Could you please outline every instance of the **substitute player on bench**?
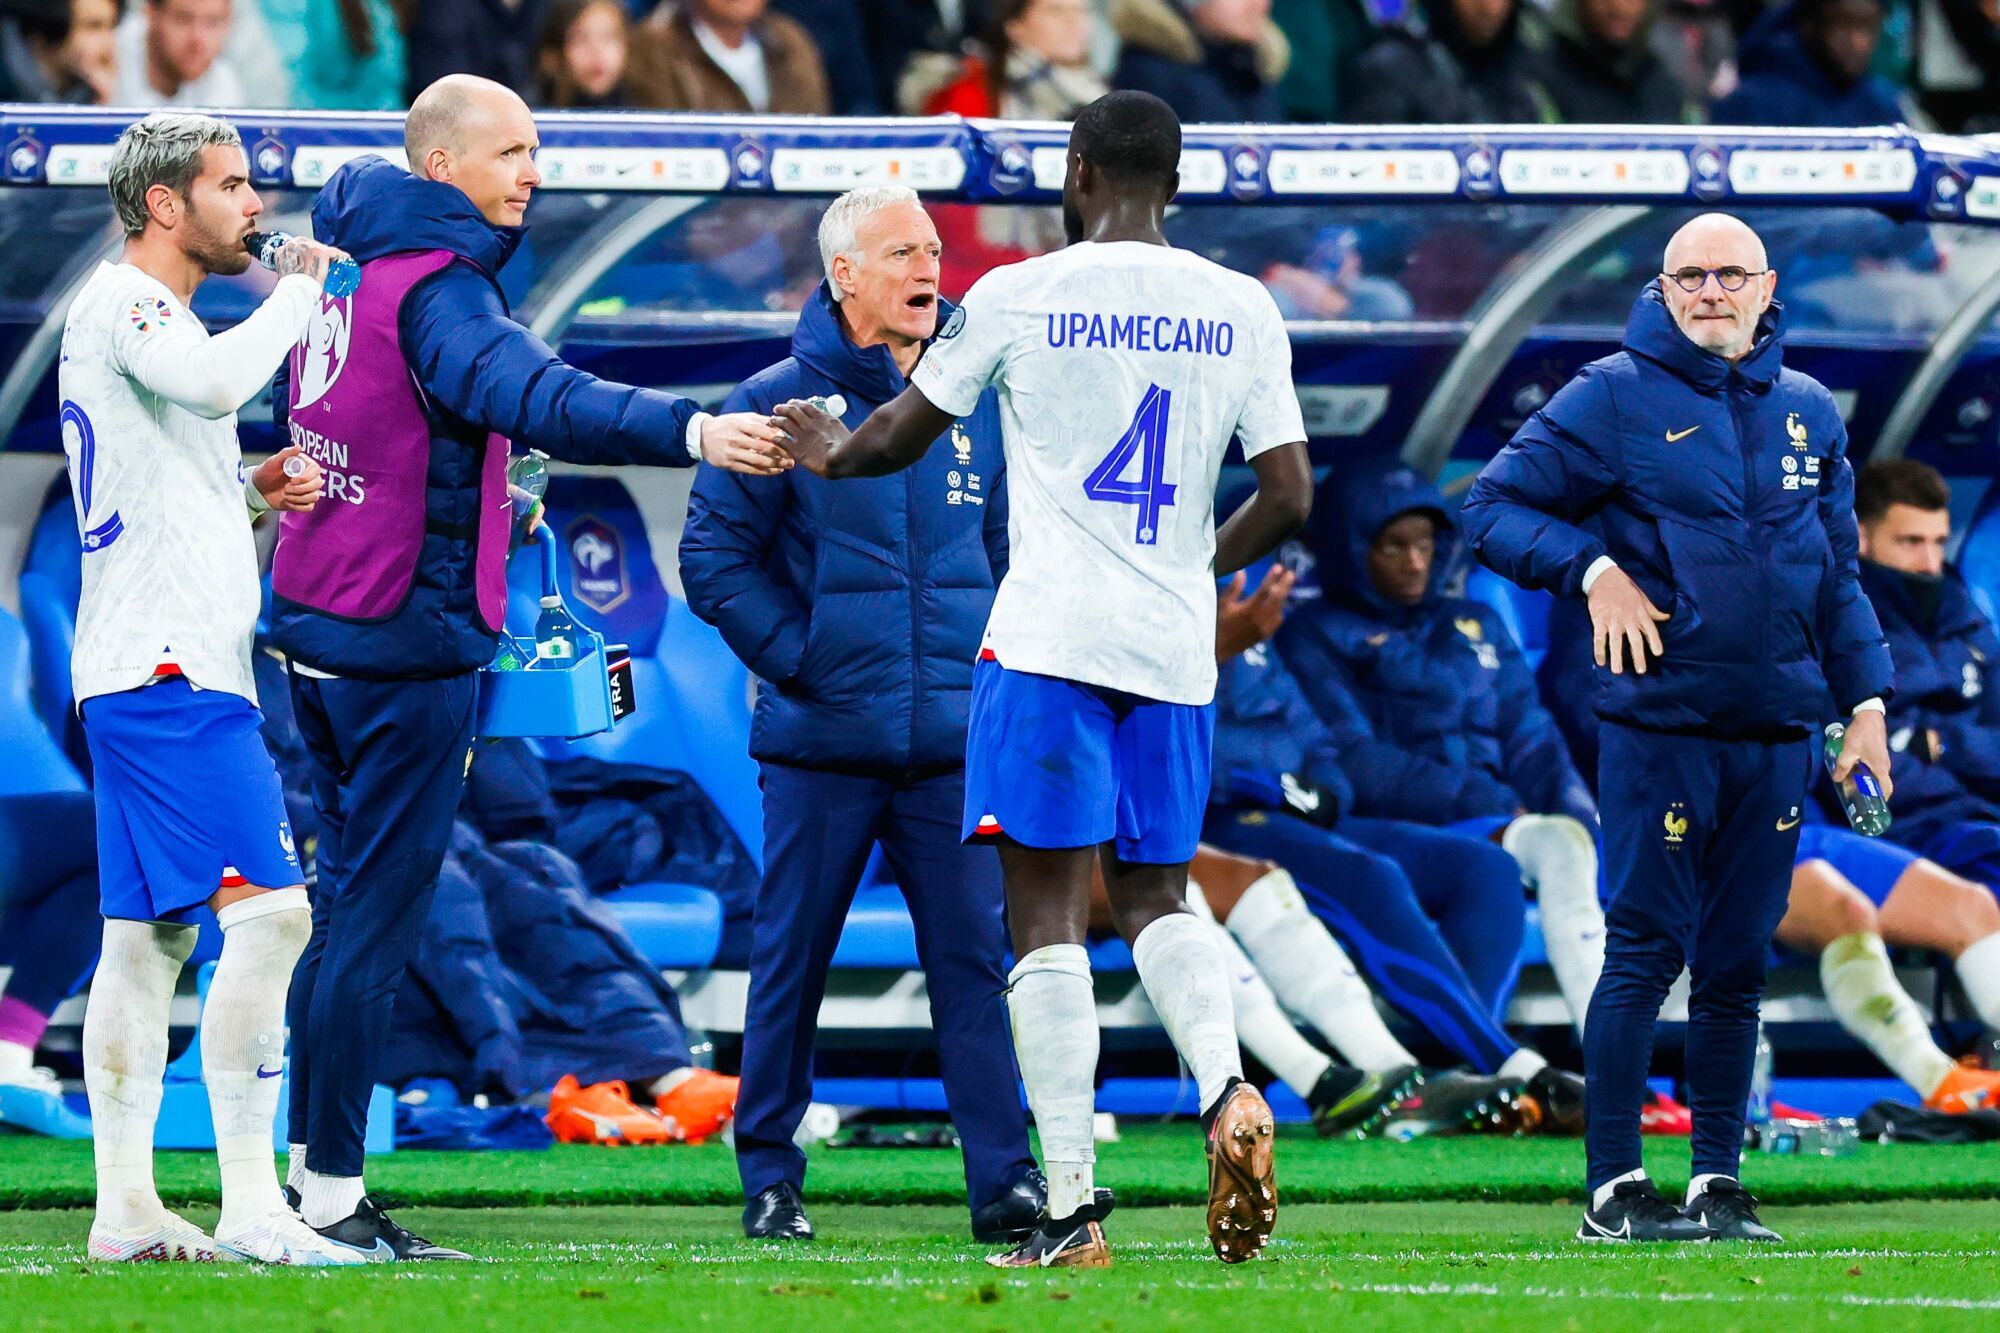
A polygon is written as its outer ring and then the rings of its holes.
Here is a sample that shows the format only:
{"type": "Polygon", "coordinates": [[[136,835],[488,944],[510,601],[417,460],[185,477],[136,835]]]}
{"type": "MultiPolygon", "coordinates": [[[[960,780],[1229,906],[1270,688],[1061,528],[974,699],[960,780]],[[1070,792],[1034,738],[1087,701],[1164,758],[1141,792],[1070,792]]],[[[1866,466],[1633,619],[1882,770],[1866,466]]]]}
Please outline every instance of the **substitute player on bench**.
{"type": "Polygon", "coordinates": [[[1209,1239],[1225,1263],[1255,1257],[1275,1223],[1271,1111],[1242,1076],[1225,964],[1210,927],[1185,907],[1187,869],[1199,837],[1209,781],[1216,681],[1214,580],[1267,553],[1305,521],[1312,489],[1285,325],[1262,285],[1165,243],[1160,221],[1178,186],[1181,126],[1164,101],[1126,91],[1093,102],[1074,122],[1063,198],[1069,249],[989,272],[937,336],[906,389],[852,434],[816,407],[787,403],[776,409],[798,462],[830,478],[886,474],[912,465],[990,383],[999,389],[1010,496],[1010,568],[997,594],[975,674],[968,742],[964,835],[998,842],[1017,963],[1009,982],[1017,1054],[1046,1159],[1050,1196],[1043,1226],[996,1265],[1103,1267],[1110,1261],[1093,1198],[1091,1118],[1098,1037],[1085,935],[1092,867],[1100,848],[1110,903],[1152,1005],[1198,1083],[1210,1163],[1209,1239]],[[1258,494],[1216,533],[1212,499],[1230,438],[1239,438],[1258,480],[1258,494]]]}
{"type": "Polygon", "coordinates": [[[158,114],[125,129],[113,153],[109,188],[128,239],[119,262],[101,264],[74,300],[66,321],[59,374],[62,425],[84,551],[73,660],[74,689],[94,767],[104,943],[84,1022],[84,1064],[95,1138],[98,1201],[87,1252],[97,1260],[216,1260],[341,1266],[358,1258],[318,1236],[284,1205],[273,1166],[272,1128],[284,1050],[284,1003],[294,966],[311,932],[308,904],[274,765],[261,738],[250,652],[262,595],[250,519],[264,509],[309,510],[322,488],[316,464],[288,479],[289,448],[244,479],[234,412],[265,386],[318,305],[326,265],[341,252],[301,240],[278,254],[279,283],[261,307],[235,328],[212,339],[190,310],[194,291],[209,273],[240,274],[250,263],[244,240],[262,210],[236,129],[203,115],[158,114]],[[215,909],[225,943],[202,1016],[201,1043],[221,1167],[222,1215],[213,1240],[160,1203],[151,1162],[174,985],[197,937],[188,915],[205,903],[215,909]]]}

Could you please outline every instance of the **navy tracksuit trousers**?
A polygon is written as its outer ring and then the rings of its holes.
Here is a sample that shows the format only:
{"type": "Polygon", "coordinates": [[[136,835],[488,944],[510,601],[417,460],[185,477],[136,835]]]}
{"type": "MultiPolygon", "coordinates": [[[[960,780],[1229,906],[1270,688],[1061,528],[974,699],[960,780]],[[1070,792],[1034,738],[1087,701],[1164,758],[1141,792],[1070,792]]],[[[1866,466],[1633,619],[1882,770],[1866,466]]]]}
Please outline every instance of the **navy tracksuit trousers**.
{"type": "Polygon", "coordinates": [[[308,678],[294,671],[289,679],[296,721],[308,755],[313,798],[321,820],[311,939],[294,976],[287,1014],[291,1035],[290,1142],[308,1145],[307,1167],[322,1174],[346,1177],[362,1175],[367,1106],[390,1037],[395,996],[428,917],[468,768],[475,717],[476,672],[427,682],[308,678]]]}
{"type": "Polygon", "coordinates": [[[878,840],[912,915],[918,958],[925,974],[946,1102],[962,1145],[970,1206],[975,1210],[995,1200],[1033,1166],[1006,1008],[1004,899],[997,853],[959,842],[964,800],[962,770],[910,781],[762,764],[766,867],[756,903],[735,1137],[740,1175],[746,1198],[782,1181],[802,1186],[807,1158],[792,1140],[811,1096],[813,1047],[831,959],[870,852],[878,840]]]}
{"type": "Polygon", "coordinates": [[[1585,1032],[1588,1182],[1591,1189],[1641,1167],[1640,1120],[1660,1006],[1684,965],[1692,976],[1686,1051],[1694,1174],[1737,1175],[1771,937],[1785,911],[1802,810],[1817,753],[1809,737],[1778,741],[1719,741],[1697,736],[1646,731],[1606,721],[1601,726],[1599,790],[1609,904],[1604,968],[1588,1009],[1585,1032]]]}

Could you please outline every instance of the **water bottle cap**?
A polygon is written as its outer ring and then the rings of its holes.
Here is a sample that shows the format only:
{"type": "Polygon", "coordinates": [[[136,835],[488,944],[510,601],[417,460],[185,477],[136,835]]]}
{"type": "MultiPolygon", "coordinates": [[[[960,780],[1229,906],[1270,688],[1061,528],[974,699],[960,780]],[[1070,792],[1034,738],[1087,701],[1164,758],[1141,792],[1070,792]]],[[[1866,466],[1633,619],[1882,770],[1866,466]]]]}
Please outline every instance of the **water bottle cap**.
{"type": "Polygon", "coordinates": [[[552,594],[544,596],[539,599],[540,606],[545,609],[554,609],[560,607],[562,603],[560,596],[552,594]]]}

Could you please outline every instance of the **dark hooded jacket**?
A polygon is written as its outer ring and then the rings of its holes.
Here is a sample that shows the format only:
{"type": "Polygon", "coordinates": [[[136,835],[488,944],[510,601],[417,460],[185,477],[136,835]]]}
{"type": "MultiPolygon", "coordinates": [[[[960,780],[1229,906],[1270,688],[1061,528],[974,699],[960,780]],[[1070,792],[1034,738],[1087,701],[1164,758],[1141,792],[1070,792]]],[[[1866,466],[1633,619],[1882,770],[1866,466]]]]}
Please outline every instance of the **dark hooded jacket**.
{"type": "Polygon", "coordinates": [[[1460,566],[1458,541],[1439,491],[1407,468],[1374,465],[1335,474],[1322,489],[1305,539],[1315,561],[1321,597],[1294,608],[1276,642],[1286,662],[1334,737],[1354,792],[1353,813],[1436,825],[1522,812],[1569,814],[1594,823],[1597,809],[1536,689],[1533,675],[1497,612],[1482,603],[1445,592],[1460,566]],[[1390,603],[1375,590],[1366,565],[1373,539],[1394,520],[1419,511],[1434,518],[1438,546],[1426,594],[1414,607],[1390,603]]]}
{"type": "Polygon", "coordinates": [[[1815,729],[1834,707],[1842,717],[1870,696],[1888,697],[1893,679],[1889,650],[1857,574],[1858,543],[1846,430],[1831,394],[1814,379],[1783,366],[1783,311],[1773,303],[1747,356],[1732,363],[1695,345],[1676,326],[1656,280],[1635,303],[1620,352],[1591,363],[1526,423],[1482,472],[1465,499],[1460,522],[1484,563],[1523,587],[1576,596],[1591,564],[1606,554],[1670,617],[1661,627],[1665,655],[1644,673],[1596,670],[1597,716],[1647,729],[1731,739],[1778,739],[1815,729]]]}
{"type": "MultiPolygon", "coordinates": [[[[752,727],[752,755],[763,762],[886,775],[948,770],[963,764],[973,662],[1007,558],[1007,514],[997,405],[990,392],[913,466],[894,475],[830,483],[799,468],[773,478],[706,470],[696,479],[680,547],[681,574],[691,608],[719,631],[737,657],[771,688],[759,691],[752,727]]],[[[847,335],[824,282],[797,322],[791,357],[744,382],[727,401],[730,410],[763,411],[791,399],[841,394],[850,428],[902,391],[906,381],[885,345],[857,348],[847,335]]],[[[939,328],[953,316],[952,306],[940,301],[939,328]]]]}
{"type": "MultiPolygon", "coordinates": [[[[1923,579],[1865,560],[1859,565],[1861,582],[1881,622],[1895,666],[1896,693],[1886,713],[1892,760],[1894,821],[1887,837],[1912,848],[1923,848],[1938,832],[1964,823],[2000,823],[2000,705],[2000,640],[1956,572],[1949,569],[1941,579],[1923,579]]],[[[1833,810],[1831,784],[1820,783],[1816,788],[1833,810]]]]}
{"type": "Polygon", "coordinates": [[[1904,118],[1892,85],[1873,73],[1851,82],[1827,69],[1809,53],[1797,30],[1797,4],[1787,4],[1765,11],[1746,33],[1739,47],[1740,84],[1713,108],[1712,119],[1717,124],[1831,129],[1894,125],[1904,118]]]}
{"type": "Polygon", "coordinates": [[[1687,123],[1697,119],[1679,80],[1655,50],[1651,40],[1653,13],[1649,7],[1646,19],[1628,43],[1615,46],[1589,33],[1581,20],[1579,0],[1560,0],[1553,21],[1553,40],[1546,58],[1547,88],[1564,122],[1590,125],[1687,123]]]}
{"type": "MultiPolygon", "coordinates": [[[[287,656],[326,673],[377,680],[442,678],[482,667],[493,658],[496,628],[485,625],[478,611],[474,577],[482,453],[489,431],[567,462],[691,466],[684,437],[698,406],[674,395],[607,382],[567,365],[540,338],[511,318],[497,278],[526,231],[489,223],[457,187],[416,177],[372,155],[347,163],[329,179],[313,207],[314,234],[319,241],[343,249],[364,266],[398,252],[447,251],[455,259],[411,288],[399,314],[400,353],[421,391],[430,439],[426,495],[426,528],[410,594],[402,609],[382,620],[359,622],[326,615],[280,597],[274,600],[274,641],[287,656]]],[[[273,398],[276,433],[286,435],[289,398],[286,370],[281,369],[273,398]]]]}
{"type": "Polygon", "coordinates": [[[1541,58],[1525,37],[1521,0],[1515,0],[1504,25],[1493,41],[1479,46],[1460,30],[1450,0],[1427,0],[1425,21],[1416,20],[1386,28],[1355,62],[1343,119],[1360,124],[1450,124],[1551,123],[1561,119],[1545,81],[1541,58]]]}

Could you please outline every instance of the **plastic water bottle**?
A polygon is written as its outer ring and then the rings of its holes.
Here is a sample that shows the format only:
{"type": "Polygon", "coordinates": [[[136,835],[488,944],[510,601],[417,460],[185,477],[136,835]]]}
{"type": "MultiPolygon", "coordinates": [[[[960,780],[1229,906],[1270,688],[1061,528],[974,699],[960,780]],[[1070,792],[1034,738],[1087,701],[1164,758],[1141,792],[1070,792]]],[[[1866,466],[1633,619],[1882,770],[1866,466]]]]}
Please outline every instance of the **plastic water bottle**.
{"type": "MultiPolygon", "coordinates": [[[[323,291],[327,296],[338,298],[350,297],[358,287],[361,276],[359,265],[350,258],[342,258],[330,264],[323,283],[323,291]]],[[[245,238],[245,248],[263,266],[275,270],[279,251],[296,237],[287,232],[250,232],[245,238]]]]}
{"type": "Polygon", "coordinates": [[[536,665],[564,665],[576,658],[576,646],[579,635],[577,626],[558,595],[551,595],[540,598],[541,611],[536,630],[536,665]]]}
{"type": "Polygon", "coordinates": [[[1758,1029],[1751,1086],[1746,1110],[1748,1119],[1754,1125],[1761,1125],[1771,1120],[1773,1065],[1773,1053],[1771,1045],[1760,1022],[1758,1029]]]}
{"type": "Polygon", "coordinates": [[[1785,1118],[1770,1119],[1755,1127],[1754,1147],[1763,1152],[1784,1155],[1843,1156],[1855,1151],[1859,1141],[1858,1124],[1854,1119],[1842,1117],[1813,1121],[1785,1118]]]}
{"type": "Polygon", "coordinates": [[[843,395],[836,393],[828,396],[816,395],[804,400],[807,404],[820,410],[837,419],[843,418],[848,406],[843,395]]]}
{"type": "MultiPolygon", "coordinates": [[[[1841,805],[1854,831],[1865,836],[1880,836],[1891,826],[1892,817],[1878,781],[1865,764],[1857,764],[1847,779],[1837,784],[1841,805]]],[[[1826,727],[1823,754],[1826,769],[1832,774],[1844,748],[1845,726],[1834,722],[1826,727]]]]}
{"type": "Polygon", "coordinates": [[[545,495],[549,478],[547,465],[548,455],[532,448],[524,455],[511,459],[507,467],[507,485],[514,519],[510,535],[510,554],[524,542],[541,514],[541,504],[545,495]]]}

